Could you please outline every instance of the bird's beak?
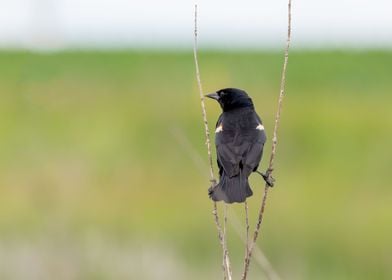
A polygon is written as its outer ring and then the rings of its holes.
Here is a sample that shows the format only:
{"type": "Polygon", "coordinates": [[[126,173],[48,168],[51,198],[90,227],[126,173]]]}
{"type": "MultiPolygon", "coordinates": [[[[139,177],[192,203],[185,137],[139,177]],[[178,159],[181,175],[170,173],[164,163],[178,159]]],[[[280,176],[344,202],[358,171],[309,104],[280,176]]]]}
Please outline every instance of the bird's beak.
{"type": "Polygon", "coordinates": [[[215,92],[210,94],[205,95],[205,97],[207,97],[215,100],[219,100],[219,95],[215,92]]]}

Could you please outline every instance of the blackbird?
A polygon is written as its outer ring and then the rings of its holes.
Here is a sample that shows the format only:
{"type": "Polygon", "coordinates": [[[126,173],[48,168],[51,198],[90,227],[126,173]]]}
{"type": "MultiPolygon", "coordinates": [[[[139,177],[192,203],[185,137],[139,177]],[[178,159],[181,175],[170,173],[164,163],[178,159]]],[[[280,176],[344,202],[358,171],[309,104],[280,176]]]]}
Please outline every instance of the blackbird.
{"type": "Polygon", "coordinates": [[[248,178],[252,172],[259,172],[257,171],[263,152],[263,146],[266,141],[266,137],[262,121],[256,112],[252,100],[244,90],[234,88],[225,88],[205,96],[215,100],[219,103],[223,111],[216,124],[215,137],[216,152],[220,178],[219,183],[209,189],[209,197],[215,201],[225,201],[226,203],[243,202],[253,194],[248,182],[248,178]]]}

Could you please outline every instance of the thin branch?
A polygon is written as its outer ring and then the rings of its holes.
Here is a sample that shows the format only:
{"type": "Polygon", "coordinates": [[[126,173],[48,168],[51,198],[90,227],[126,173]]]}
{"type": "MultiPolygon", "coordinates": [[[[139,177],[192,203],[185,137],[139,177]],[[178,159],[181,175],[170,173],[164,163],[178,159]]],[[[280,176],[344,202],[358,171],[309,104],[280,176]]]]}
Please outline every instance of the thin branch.
{"type": "MultiPolygon", "coordinates": [[[[200,97],[203,118],[205,133],[207,149],[210,171],[210,181],[212,185],[216,185],[216,181],[214,177],[213,165],[211,149],[210,134],[209,130],[205,105],[203,92],[198,62],[197,51],[197,37],[198,33],[197,24],[197,4],[195,4],[194,23],[194,46],[193,50],[194,56],[194,60],[196,72],[196,76],[200,97]]],[[[230,267],[229,254],[227,248],[225,244],[225,236],[220,224],[219,219],[217,208],[217,204],[214,200],[213,205],[213,211],[214,219],[218,232],[218,236],[223,252],[223,266],[224,280],[227,274],[228,279],[231,280],[231,271],[230,267]]]]}
{"type": "Polygon", "coordinates": [[[232,278],[232,273],[230,265],[230,261],[228,252],[227,243],[227,234],[226,230],[227,226],[227,205],[228,204],[224,203],[224,224],[223,228],[224,254],[223,259],[225,263],[227,270],[227,276],[229,280],[233,279],[232,278]]]}
{"type": "Polygon", "coordinates": [[[223,256],[222,261],[223,279],[226,280],[227,278],[227,271],[228,271],[226,263],[225,254],[224,235],[219,221],[219,217],[217,211],[217,204],[214,200],[213,205],[213,209],[212,214],[213,212],[214,219],[218,232],[218,238],[220,242],[222,248],[223,256]]]}
{"type": "Polygon", "coordinates": [[[194,32],[194,59],[196,71],[196,75],[199,92],[200,96],[202,111],[203,120],[204,124],[206,140],[207,150],[210,168],[210,175],[211,181],[212,183],[216,182],[215,177],[214,179],[213,162],[212,158],[211,147],[210,134],[208,124],[206,111],[202,86],[198,62],[197,51],[197,38],[198,34],[197,25],[197,5],[195,5],[195,15],[194,25],[195,23],[194,32]]]}
{"type": "MultiPolygon", "coordinates": [[[[288,0],[288,21],[287,36],[283,67],[282,72],[277,112],[275,120],[274,132],[273,136],[272,145],[272,150],[267,171],[266,172],[267,177],[271,179],[271,175],[274,169],[274,161],[276,152],[277,142],[277,133],[279,125],[282,107],[283,99],[285,94],[285,90],[286,74],[289,52],[291,37],[291,0],[288,0]]],[[[258,219],[253,237],[253,241],[250,245],[249,251],[245,259],[244,266],[244,271],[242,276],[242,280],[246,279],[248,274],[250,262],[251,260],[253,247],[257,240],[260,230],[263,219],[264,212],[266,205],[267,198],[269,187],[267,182],[265,186],[264,194],[259,212],[258,219]]]]}
{"type": "Polygon", "coordinates": [[[245,212],[245,216],[246,238],[246,242],[245,247],[246,245],[245,252],[245,256],[244,260],[246,260],[247,255],[248,257],[249,249],[249,224],[248,209],[248,205],[246,199],[244,204],[245,212]]]}

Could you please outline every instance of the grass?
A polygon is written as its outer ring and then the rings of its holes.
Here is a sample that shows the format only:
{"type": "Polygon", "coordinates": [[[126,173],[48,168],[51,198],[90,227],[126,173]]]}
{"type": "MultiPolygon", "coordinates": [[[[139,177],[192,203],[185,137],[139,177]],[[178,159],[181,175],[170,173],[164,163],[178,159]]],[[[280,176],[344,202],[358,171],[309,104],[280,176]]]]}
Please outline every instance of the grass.
{"type": "MultiPolygon", "coordinates": [[[[208,175],[193,157],[200,155],[206,164],[202,124],[191,53],[132,52],[66,52],[46,55],[16,52],[0,52],[0,222],[0,279],[25,279],[27,274],[42,279],[52,279],[52,271],[60,271],[62,279],[214,279],[220,276],[220,262],[221,254],[211,213],[211,204],[207,198],[208,175]],[[189,141],[191,148],[178,139],[189,141]],[[25,274],[17,270],[21,265],[25,274]]],[[[392,56],[391,52],[324,52],[291,52],[287,78],[287,94],[284,105],[276,163],[277,186],[271,191],[259,245],[283,279],[387,279],[391,277],[392,221],[391,186],[392,151],[391,70],[392,56]]],[[[250,93],[271,137],[283,58],[281,53],[234,53],[200,52],[200,64],[204,90],[210,91],[229,86],[244,88],[250,93]]],[[[229,228],[229,243],[235,276],[241,272],[243,248],[233,229],[229,228]]],[[[262,181],[255,175],[251,180],[255,195],[250,202],[251,221],[253,226],[262,189],[262,181]]],[[[219,108],[211,101],[207,106],[211,127],[219,114],[219,108]]],[[[255,261],[251,266],[250,279],[263,276],[262,272],[255,261]]],[[[238,215],[243,223],[243,213],[241,205],[233,205],[228,215],[238,215]]],[[[265,159],[269,155],[269,143],[265,159]]]]}

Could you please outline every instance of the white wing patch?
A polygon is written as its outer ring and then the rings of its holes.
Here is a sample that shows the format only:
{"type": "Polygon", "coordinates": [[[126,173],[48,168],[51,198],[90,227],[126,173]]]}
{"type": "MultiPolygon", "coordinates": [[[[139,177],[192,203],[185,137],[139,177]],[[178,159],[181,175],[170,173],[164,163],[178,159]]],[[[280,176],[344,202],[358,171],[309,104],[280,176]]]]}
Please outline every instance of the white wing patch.
{"type": "Polygon", "coordinates": [[[264,126],[261,124],[260,124],[255,128],[258,130],[263,131],[264,130],[264,126]]]}
{"type": "Polygon", "coordinates": [[[216,128],[215,133],[218,133],[223,131],[223,125],[221,124],[216,128]]]}

